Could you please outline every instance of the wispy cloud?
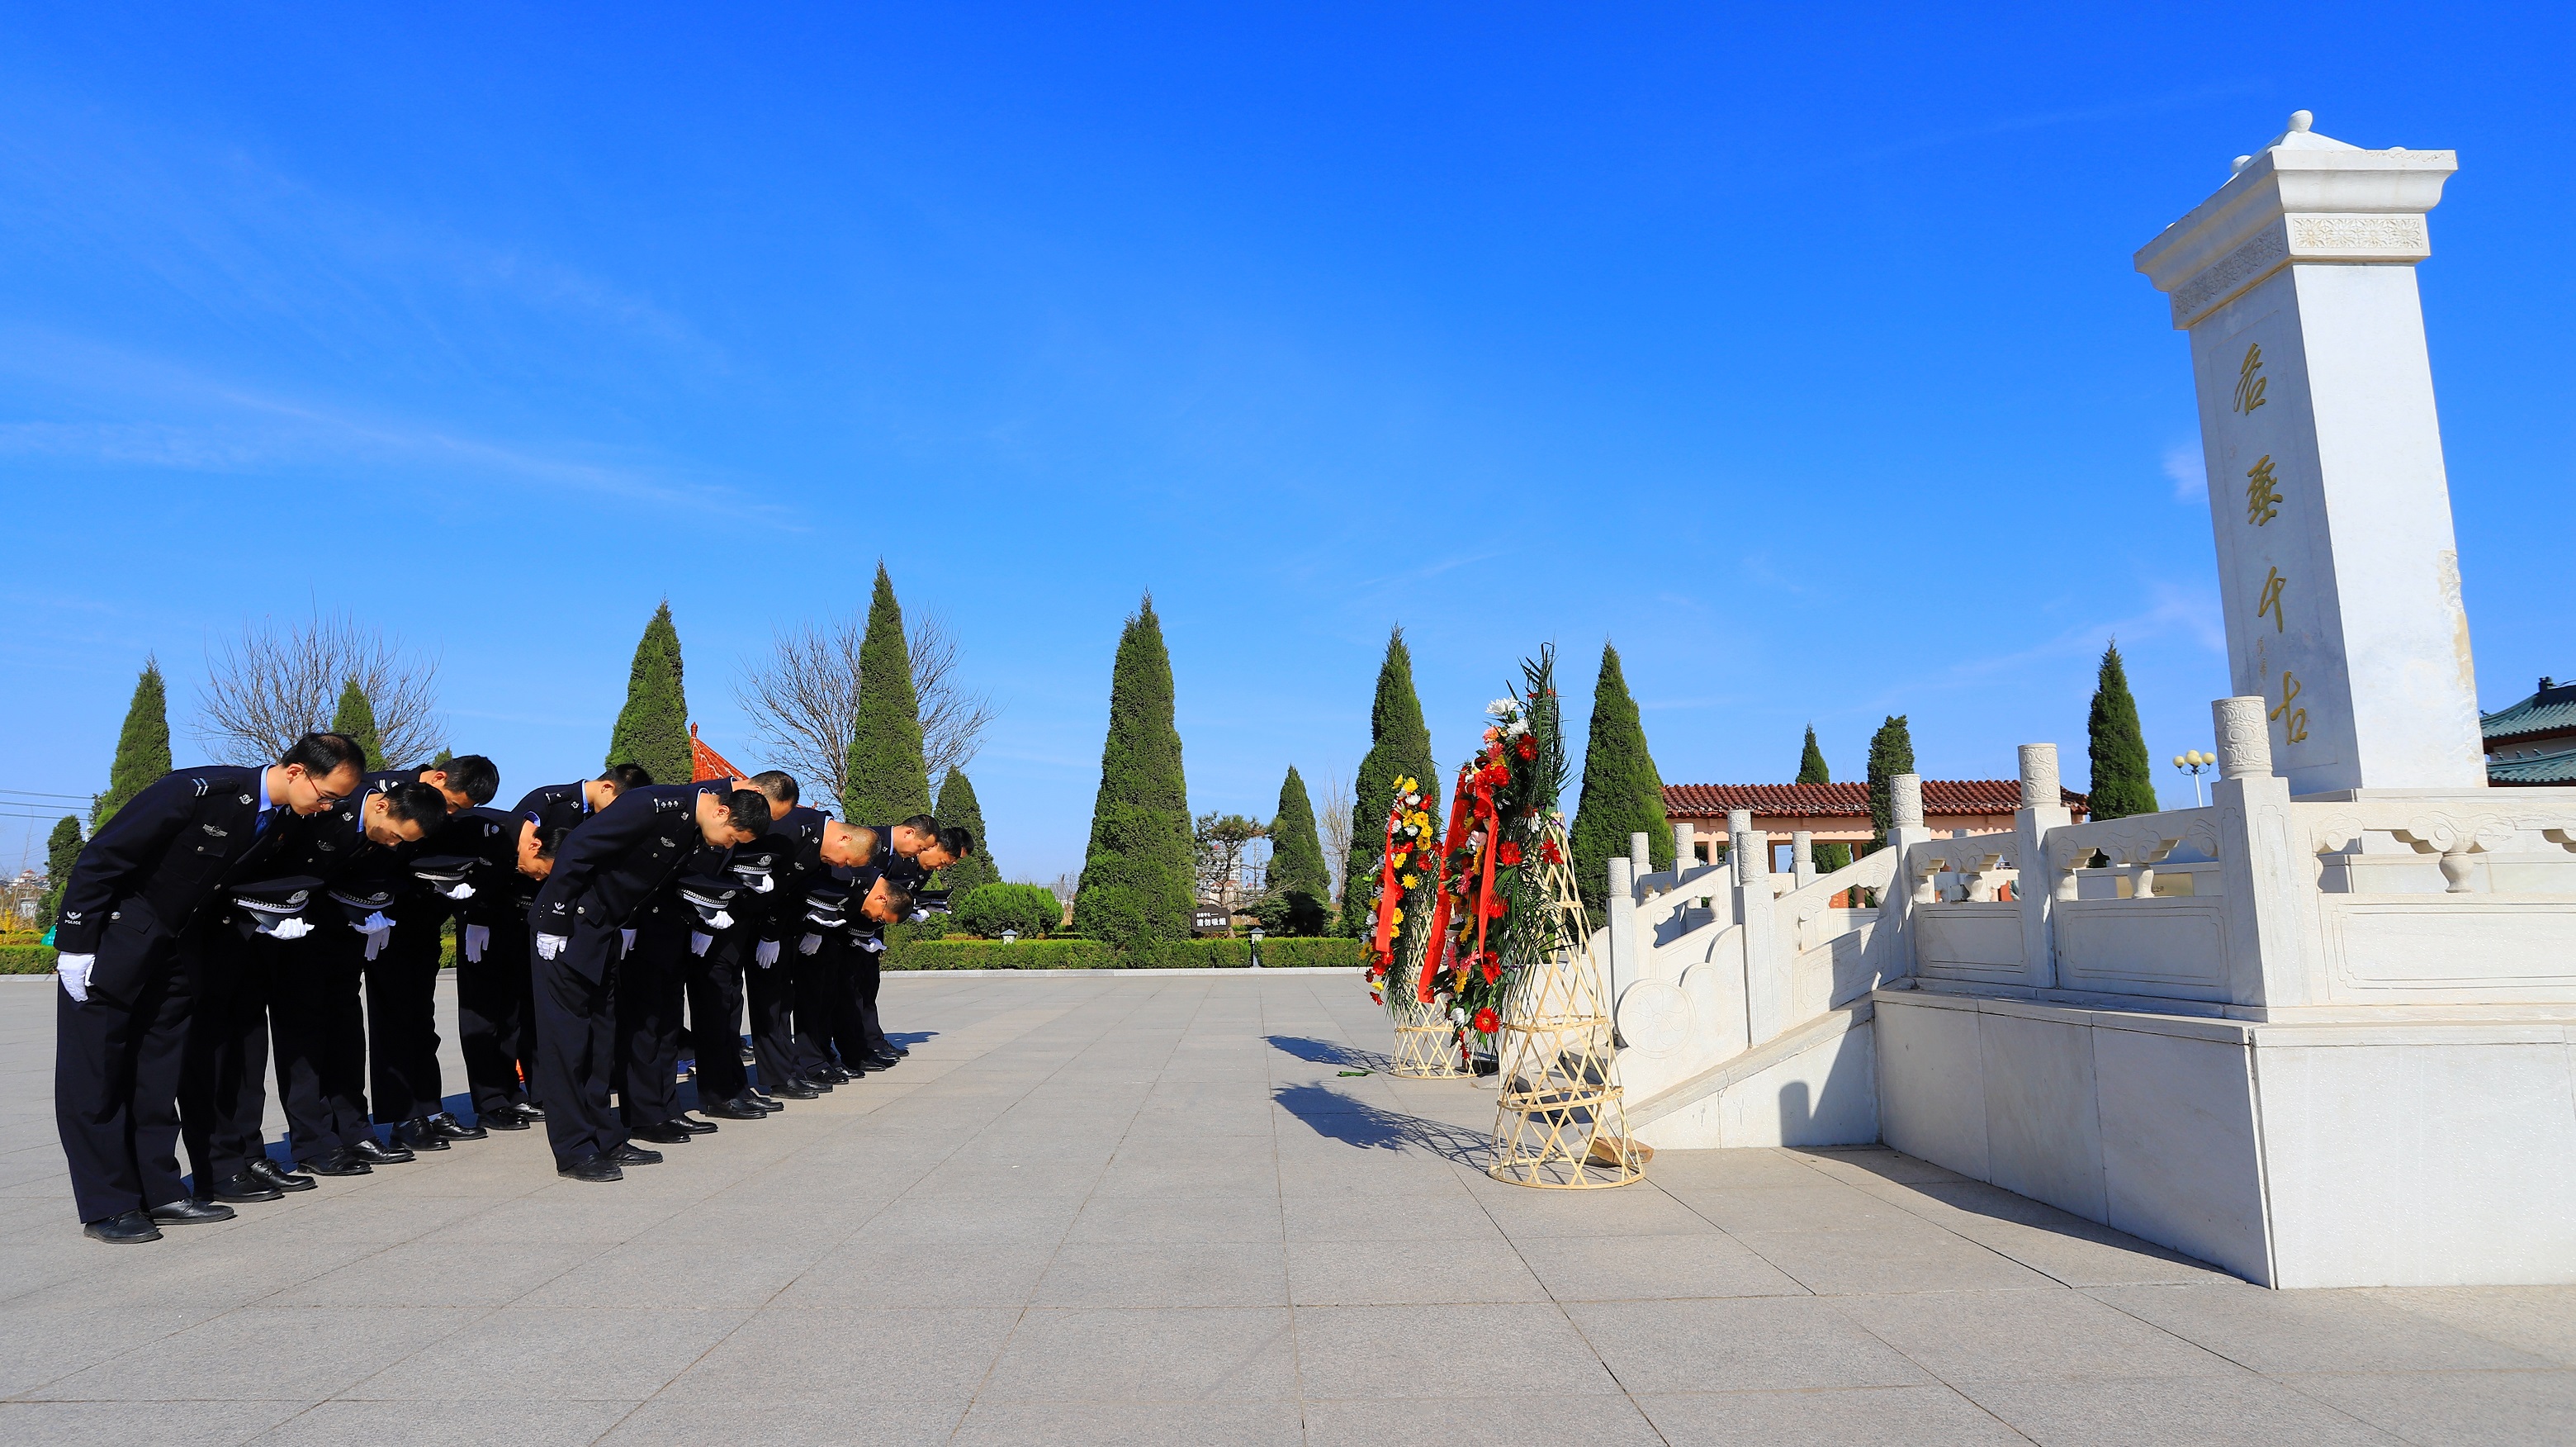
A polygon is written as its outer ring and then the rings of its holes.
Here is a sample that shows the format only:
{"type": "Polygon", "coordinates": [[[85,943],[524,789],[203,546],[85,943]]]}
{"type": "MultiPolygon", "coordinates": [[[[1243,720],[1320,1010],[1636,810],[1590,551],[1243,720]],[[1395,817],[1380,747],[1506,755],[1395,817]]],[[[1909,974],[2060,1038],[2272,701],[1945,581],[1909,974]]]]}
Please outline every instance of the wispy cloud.
{"type": "Polygon", "coordinates": [[[2233,81],[2108,104],[2035,113],[1997,119],[1983,124],[1923,134],[1849,154],[1843,165],[1867,163],[1963,143],[2092,122],[2106,121],[2188,107],[2223,98],[2259,93],[2264,88],[2251,81],[2233,81]]]}
{"type": "Polygon", "coordinates": [[[2197,503],[2206,499],[2207,482],[2202,451],[2197,444],[2178,443],[2167,448],[2162,455],[2162,469],[2173,485],[2176,502],[2197,503]]]}

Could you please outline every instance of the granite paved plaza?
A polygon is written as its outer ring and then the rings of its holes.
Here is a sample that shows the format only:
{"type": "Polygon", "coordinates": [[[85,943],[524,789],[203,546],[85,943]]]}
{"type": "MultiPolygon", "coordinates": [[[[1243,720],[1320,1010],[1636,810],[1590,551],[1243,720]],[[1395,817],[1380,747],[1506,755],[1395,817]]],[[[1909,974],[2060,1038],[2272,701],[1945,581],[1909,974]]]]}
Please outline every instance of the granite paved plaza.
{"type": "Polygon", "coordinates": [[[1498,1186],[1475,1169],[1493,1098],[1468,1084],[1339,1074],[1383,1062],[1387,1027],[1349,976],[889,976],[885,1019],[915,1051],[907,1065],[760,1123],[732,1124],[611,1186],[558,1182],[539,1133],[495,1137],[126,1249],[85,1241],[73,1220],[50,1118],[51,982],[0,978],[0,1064],[18,1109],[0,1122],[0,1442],[403,1443],[1547,1443],[2527,1443],[2576,1441],[2576,1288],[2273,1293],[1885,1150],[1663,1153],[1645,1185],[1579,1196],[1498,1186]]]}

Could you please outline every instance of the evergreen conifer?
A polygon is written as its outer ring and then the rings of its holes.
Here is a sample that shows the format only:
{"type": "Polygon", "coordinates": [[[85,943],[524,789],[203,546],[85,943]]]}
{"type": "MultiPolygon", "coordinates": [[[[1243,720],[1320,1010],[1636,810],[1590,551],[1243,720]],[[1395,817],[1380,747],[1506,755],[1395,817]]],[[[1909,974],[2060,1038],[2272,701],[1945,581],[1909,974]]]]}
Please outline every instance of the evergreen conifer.
{"type": "Polygon", "coordinates": [[[1343,934],[1359,936],[1370,928],[1369,892],[1377,877],[1386,839],[1386,821],[1395,796],[1394,780],[1410,776],[1418,781],[1432,817],[1445,826],[1445,788],[1437,769],[1412,676],[1410,653],[1400,624],[1392,629],[1377,682],[1371,720],[1372,746],[1359,765],[1354,785],[1351,853],[1345,870],[1340,919],[1343,934]]]}
{"type": "MultiPolygon", "coordinates": [[[[1799,770],[1795,782],[1799,784],[1825,784],[1831,782],[1830,770],[1810,724],[1806,729],[1799,770]]],[[[1850,846],[1837,841],[1812,845],[1811,856],[1816,871],[1820,874],[1830,873],[1851,863],[1850,846]]]]}
{"type": "Polygon", "coordinates": [[[1196,900],[1193,820],[1188,807],[1181,741],[1176,729],[1173,675],[1163,635],[1149,593],[1126,623],[1116,654],[1100,783],[1075,908],[1076,929],[1107,942],[1129,958],[1150,962],[1164,945],[1188,937],[1196,900]]]}
{"type": "Polygon", "coordinates": [[[694,767],[689,737],[681,649],[667,599],[662,600],[639,640],[630,669],[629,694],[614,727],[606,764],[633,763],[643,767],[658,784],[684,783],[693,777],[694,767]]]}
{"type": "Polygon", "coordinates": [[[1281,933],[1303,935],[1320,934],[1326,920],[1330,890],[1328,870],[1311,800],[1298,770],[1292,765],[1285,776],[1269,831],[1271,850],[1266,886],[1280,905],[1276,913],[1281,933]]]}
{"type": "Polygon", "coordinates": [[[932,800],[902,613],[885,564],[879,561],[860,651],[858,700],[853,737],[847,751],[846,817],[857,824],[890,824],[916,813],[931,812],[932,800]]]}
{"type": "Polygon", "coordinates": [[[2150,764],[2132,693],[2114,640],[2102,656],[2088,720],[2089,791],[2090,817],[2097,821],[2159,811],[2150,764]]]}
{"type": "Polygon", "coordinates": [[[94,799],[90,828],[93,834],[137,793],[173,769],[164,679],[155,659],[148,657],[134,690],[113,757],[108,789],[94,799]]]}
{"type": "Polygon", "coordinates": [[[1605,643],[1595,690],[1576,816],[1570,832],[1573,866],[1586,907],[1596,918],[1603,917],[1607,898],[1606,861],[1627,855],[1632,833],[1647,833],[1651,864],[1657,871],[1672,867],[1673,845],[1660,779],[1615,647],[1605,643]]]}
{"type": "Polygon", "coordinates": [[[1870,807],[1873,824],[1872,852],[1885,846],[1892,815],[1891,780],[1895,775],[1916,772],[1907,716],[1888,716],[1872,738],[1868,757],[1867,774],[1870,807]]]}
{"type": "Polygon", "coordinates": [[[349,738],[360,747],[366,771],[379,771],[389,767],[384,756],[377,722],[371,705],[357,680],[353,678],[346,681],[335,711],[330,730],[349,738]]]}
{"type": "Polygon", "coordinates": [[[55,919],[70,873],[85,842],[78,817],[66,814],[52,829],[47,842],[47,889],[40,903],[38,924],[40,928],[50,928],[55,919]]]}
{"type": "Polygon", "coordinates": [[[935,814],[943,826],[962,827],[971,833],[975,853],[940,872],[939,883],[959,895],[983,885],[1000,882],[1000,872],[992,857],[980,805],[971,782],[961,769],[950,769],[938,792],[935,814]]]}

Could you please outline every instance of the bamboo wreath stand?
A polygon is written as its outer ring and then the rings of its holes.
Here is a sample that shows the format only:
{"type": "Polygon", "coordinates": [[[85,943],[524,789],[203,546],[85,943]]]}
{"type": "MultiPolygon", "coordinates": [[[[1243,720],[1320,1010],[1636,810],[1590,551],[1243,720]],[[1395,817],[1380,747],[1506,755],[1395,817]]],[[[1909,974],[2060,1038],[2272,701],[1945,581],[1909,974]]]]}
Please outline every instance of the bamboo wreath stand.
{"type": "Polygon", "coordinates": [[[1550,942],[1537,959],[1522,963],[1504,1003],[1500,1050],[1500,1093],[1489,1176],[1501,1181],[1544,1189],[1592,1189],[1622,1186],[1642,1179],[1650,1149],[1627,1138],[1621,1088],[1612,1078],[1612,1026],[1601,1001],[1588,919],[1567,862],[1573,852],[1560,823],[1546,825],[1555,862],[1538,864],[1540,883],[1553,898],[1550,942]]]}
{"type": "Polygon", "coordinates": [[[1438,1005],[1418,1001],[1416,982],[1428,950],[1428,937],[1421,931],[1404,949],[1408,959],[1390,974],[1385,988],[1394,1029],[1393,1075],[1406,1078],[1429,1079],[1463,1078],[1469,1074],[1460,1050],[1460,1029],[1438,1005]]]}

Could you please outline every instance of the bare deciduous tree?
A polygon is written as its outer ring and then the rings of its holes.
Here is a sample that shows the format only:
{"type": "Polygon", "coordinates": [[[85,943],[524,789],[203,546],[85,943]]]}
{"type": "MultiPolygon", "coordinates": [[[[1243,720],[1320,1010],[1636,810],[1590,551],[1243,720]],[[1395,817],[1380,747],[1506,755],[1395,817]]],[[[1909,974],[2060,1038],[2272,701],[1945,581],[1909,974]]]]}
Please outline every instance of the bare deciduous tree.
{"type": "MultiPolygon", "coordinates": [[[[857,721],[860,651],[865,631],[865,614],[855,613],[822,625],[805,624],[776,634],[771,655],[743,669],[736,683],[737,699],[780,766],[827,789],[829,800],[847,795],[847,752],[857,721]]],[[[997,714],[988,694],[967,693],[955,675],[959,647],[940,615],[924,611],[907,626],[907,643],[929,781],[935,786],[950,769],[961,768],[979,751],[982,733],[997,714]]]]}
{"type": "Polygon", "coordinates": [[[1350,776],[1338,773],[1325,778],[1320,822],[1332,899],[1340,899],[1353,838],[1352,783],[1350,776]]]}
{"type": "Polygon", "coordinates": [[[200,690],[195,735],[220,759],[241,765],[273,762],[304,733],[328,729],[344,686],[355,680],[373,710],[385,759],[397,766],[426,761],[444,739],[436,717],[437,660],[414,654],[398,639],[341,613],[285,628],[268,619],[245,624],[238,639],[208,653],[207,676],[200,690]]]}

